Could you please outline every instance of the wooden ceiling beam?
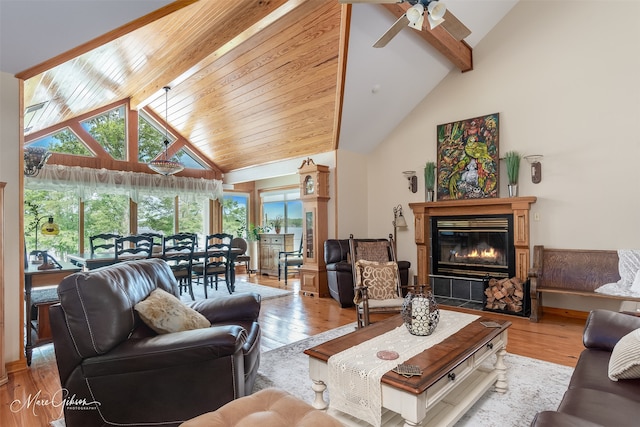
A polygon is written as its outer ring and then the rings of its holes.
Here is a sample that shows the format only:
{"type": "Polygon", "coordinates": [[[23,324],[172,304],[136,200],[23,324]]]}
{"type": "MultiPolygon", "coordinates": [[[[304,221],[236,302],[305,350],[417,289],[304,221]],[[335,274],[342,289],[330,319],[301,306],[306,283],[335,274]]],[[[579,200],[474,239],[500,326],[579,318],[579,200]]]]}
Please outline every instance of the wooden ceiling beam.
{"type": "MultiPolygon", "coordinates": [[[[431,30],[427,24],[425,18],[425,26],[422,31],[409,30],[413,31],[432,46],[463,72],[470,71],[473,69],[472,49],[466,42],[455,40],[441,25],[431,30]]],[[[408,3],[397,3],[395,4],[381,4],[380,6],[388,11],[398,19],[412,6],[408,3]]]]}
{"type": "Polygon", "coordinates": [[[347,60],[349,42],[352,5],[348,4],[341,7],[341,14],[340,37],[338,57],[338,66],[334,117],[333,122],[334,122],[332,140],[332,147],[335,151],[339,148],[339,138],[341,127],[341,122],[343,107],[347,60]]]}

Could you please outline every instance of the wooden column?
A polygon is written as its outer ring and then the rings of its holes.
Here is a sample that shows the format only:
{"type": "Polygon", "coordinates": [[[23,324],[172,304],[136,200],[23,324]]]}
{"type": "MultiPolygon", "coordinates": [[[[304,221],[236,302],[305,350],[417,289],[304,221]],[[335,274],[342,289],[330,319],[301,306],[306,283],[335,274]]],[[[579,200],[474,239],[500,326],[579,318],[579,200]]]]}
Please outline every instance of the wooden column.
{"type": "Polygon", "coordinates": [[[530,263],[530,226],[529,217],[530,205],[536,202],[537,197],[514,197],[512,198],[498,198],[451,200],[409,204],[414,213],[415,239],[417,250],[418,280],[422,283],[429,283],[431,255],[431,236],[430,221],[432,217],[475,215],[500,215],[509,214],[513,216],[516,276],[523,281],[527,279],[530,263]]]}

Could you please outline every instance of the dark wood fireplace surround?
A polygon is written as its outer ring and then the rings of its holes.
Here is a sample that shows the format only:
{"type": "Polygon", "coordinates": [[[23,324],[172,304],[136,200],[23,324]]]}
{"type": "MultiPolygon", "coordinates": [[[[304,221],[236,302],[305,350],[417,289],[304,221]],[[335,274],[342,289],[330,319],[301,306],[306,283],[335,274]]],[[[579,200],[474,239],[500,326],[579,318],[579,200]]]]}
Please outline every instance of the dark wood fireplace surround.
{"type": "Polygon", "coordinates": [[[527,280],[528,273],[530,266],[530,243],[529,232],[530,228],[529,213],[531,204],[536,203],[537,197],[515,197],[511,198],[498,198],[451,200],[409,204],[414,213],[415,239],[417,250],[417,266],[419,283],[430,284],[431,260],[431,217],[461,216],[470,215],[513,215],[513,228],[515,252],[516,276],[523,281],[527,280]]]}

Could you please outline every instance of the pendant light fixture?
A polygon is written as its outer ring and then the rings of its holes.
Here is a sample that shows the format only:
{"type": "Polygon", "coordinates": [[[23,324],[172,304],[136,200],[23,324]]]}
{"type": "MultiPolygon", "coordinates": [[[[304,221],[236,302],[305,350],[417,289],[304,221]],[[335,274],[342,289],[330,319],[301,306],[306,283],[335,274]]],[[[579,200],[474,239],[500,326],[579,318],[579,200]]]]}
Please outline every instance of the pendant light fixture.
{"type": "Polygon", "coordinates": [[[170,160],[168,154],[168,147],[170,143],[168,137],[168,93],[170,89],[169,85],[163,88],[165,91],[165,124],[164,157],[161,159],[152,160],[148,165],[155,172],[167,176],[177,173],[183,170],[184,166],[178,162],[170,160]]]}

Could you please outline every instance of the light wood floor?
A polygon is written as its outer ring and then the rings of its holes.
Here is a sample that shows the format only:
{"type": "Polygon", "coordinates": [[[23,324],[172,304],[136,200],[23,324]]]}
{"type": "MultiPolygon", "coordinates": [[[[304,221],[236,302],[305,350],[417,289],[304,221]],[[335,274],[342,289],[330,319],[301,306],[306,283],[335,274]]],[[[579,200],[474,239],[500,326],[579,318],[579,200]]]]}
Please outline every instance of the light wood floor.
{"type": "MultiPolygon", "coordinates": [[[[330,298],[317,298],[302,296],[294,291],[294,295],[263,301],[260,319],[262,330],[262,350],[266,351],[355,321],[355,309],[341,309],[338,303],[330,298]]],[[[32,399],[48,399],[60,390],[60,386],[53,348],[51,344],[34,349],[32,366],[24,371],[10,374],[8,384],[0,387],[0,427],[48,426],[51,421],[61,417],[62,407],[57,408],[44,401],[38,400],[42,405],[33,404],[27,409],[21,409],[15,401],[26,402],[30,395],[32,399]]],[[[482,313],[489,317],[507,317],[513,324],[509,331],[508,352],[574,367],[582,348],[582,332],[584,321],[575,319],[545,314],[541,323],[531,323],[527,319],[490,313],[482,313]]],[[[238,279],[275,287],[283,287],[283,283],[274,278],[240,275],[238,279]]],[[[289,279],[289,287],[299,291],[299,280],[289,279]]]]}

